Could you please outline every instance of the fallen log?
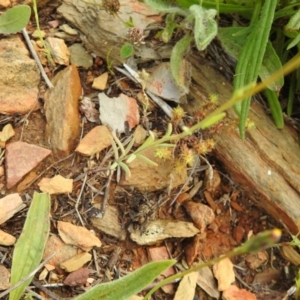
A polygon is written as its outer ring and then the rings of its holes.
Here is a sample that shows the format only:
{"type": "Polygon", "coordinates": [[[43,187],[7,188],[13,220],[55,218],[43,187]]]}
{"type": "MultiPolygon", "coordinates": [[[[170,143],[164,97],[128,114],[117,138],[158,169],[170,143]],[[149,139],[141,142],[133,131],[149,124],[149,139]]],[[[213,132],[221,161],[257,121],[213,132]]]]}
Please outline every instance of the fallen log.
{"type": "MultiPolygon", "coordinates": [[[[297,142],[297,134],[294,128],[287,126],[283,129],[277,129],[271,119],[258,102],[253,101],[250,110],[249,117],[255,124],[255,128],[248,130],[244,142],[240,137],[237,130],[230,126],[223,126],[213,137],[216,142],[216,147],[214,153],[217,159],[223,163],[233,180],[241,185],[245,191],[255,204],[277,220],[283,222],[293,234],[298,234],[300,226],[300,165],[299,146],[297,142]]],[[[232,94],[232,86],[221,73],[212,67],[209,61],[199,56],[200,55],[196,53],[188,57],[193,67],[192,73],[193,83],[191,89],[191,94],[193,98],[188,104],[191,110],[197,110],[201,105],[201,101],[210,94],[218,94],[223,101],[228,100],[232,94]]],[[[234,119],[236,116],[232,108],[228,113],[228,118],[234,119]]]]}
{"type": "MultiPolygon", "coordinates": [[[[271,119],[257,102],[252,102],[249,118],[255,122],[255,128],[247,131],[246,139],[242,141],[239,136],[238,131],[230,126],[221,128],[219,132],[214,134],[214,138],[217,142],[215,152],[216,158],[222,162],[235,182],[240,184],[256,205],[260,207],[277,220],[282,221],[294,235],[299,232],[300,224],[300,159],[296,133],[293,128],[287,126],[281,130],[277,129],[271,119]]],[[[119,51],[126,34],[126,29],[120,20],[108,14],[98,7],[87,4],[80,0],[64,0],[62,5],[58,10],[71,24],[81,31],[81,38],[88,49],[105,58],[110,50],[110,58],[116,62],[121,63],[119,51]]],[[[210,62],[197,52],[187,58],[192,63],[192,81],[189,94],[193,97],[188,103],[187,110],[197,110],[201,105],[201,100],[206,99],[209,94],[217,94],[225,101],[230,98],[232,91],[232,86],[219,71],[210,66],[210,62]]],[[[131,15],[134,21],[140,20],[138,26],[145,27],[145,24],[152,24],[160,18],[159,14],[151,11],[135,0],[121,0],[120,16],[124,20],[128,20],[131,15]]],[[[169,55],[170,44],[163,48],[159,45],[155,52],[152,47],[146,45],[141,48],[139,56],[156,59],[169,55]]],[[[228,118],[233,120],[236,116],[233,110],[228,110],[228,118]]]]}

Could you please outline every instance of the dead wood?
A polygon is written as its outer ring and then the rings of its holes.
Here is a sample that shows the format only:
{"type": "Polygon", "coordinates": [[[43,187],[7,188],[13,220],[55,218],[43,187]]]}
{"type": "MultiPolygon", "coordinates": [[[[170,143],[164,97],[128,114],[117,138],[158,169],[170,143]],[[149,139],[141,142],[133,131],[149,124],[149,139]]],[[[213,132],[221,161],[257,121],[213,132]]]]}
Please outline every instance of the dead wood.
{"type": "MultiPolygon", "coordinates": [[[[299,146],[297,143],[297,135],[293,128],[287,126],[281,130],[277,129],[271,119],[264,111],[260,104],[254,101],[252,104],[249,117],[255,124],[255,128],[247,131],[245,142],[241,140],[237,131],[231,126],[224,126],[213,136],[217,143],[215,151],[215,155],[224,165],[235,182],[239,183],[256,204],[277,220],[282,222],[295,234],[299,232],[300,222],[300,165],[299,146]]],[[[193,66],[191,94],[194,99],[189,102],[187,106],[191,110],[197,110],[201,105],[201,100],[204,100],[211,92],[219,95],[222,101],[226,101],[231,97],[232,89],[231,85],[220,72],[211,67],[209,62],[196,53],[188,58],[193,66]]],[[[234,119],[236,116],[232,108],[228,113],[228,118],[234,119]]]]}

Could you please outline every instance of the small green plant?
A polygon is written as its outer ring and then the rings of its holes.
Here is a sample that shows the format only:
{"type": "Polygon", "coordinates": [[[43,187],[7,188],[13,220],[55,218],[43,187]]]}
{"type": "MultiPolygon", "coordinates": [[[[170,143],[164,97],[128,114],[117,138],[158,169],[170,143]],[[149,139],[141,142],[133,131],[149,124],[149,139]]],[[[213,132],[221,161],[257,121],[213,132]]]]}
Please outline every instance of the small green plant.
{"type": "Polygon", "coordinates": [[[27,24],[30,18],[31,13],[31,9],[30,6],[26,5],[18,5],[8,10],[0,16],[0,34],[11,34],[16,33],[22,30],[27,24]]]}

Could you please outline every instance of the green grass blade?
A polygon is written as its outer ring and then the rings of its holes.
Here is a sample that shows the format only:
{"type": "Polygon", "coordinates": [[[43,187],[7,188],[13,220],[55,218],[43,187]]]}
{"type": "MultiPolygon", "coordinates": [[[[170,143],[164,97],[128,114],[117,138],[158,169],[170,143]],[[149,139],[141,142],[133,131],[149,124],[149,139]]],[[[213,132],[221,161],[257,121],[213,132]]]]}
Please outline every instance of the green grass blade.
{"type": "MultiPolygon", "coordinates": [[[[11,285],[15,284],[35,269],[40,264],[44,252],[44,248],[49,234],[50,224],[49,216],[50,214],[50,197],[48,193],[34,193],[33,199],[29,209],[22,233],[17,242],[14,250],[11,274],[11,285]]],[[[10,293],[9,300],[19,300],[32,279],[30,278],[10,293]]]]}
{"type": "Polygon", "coordinates": [[[159,275],[165,270],[171,266],[177,261],[173,260],[166,260],[164,261],[152,262],[136,270],[130,274],[122,278],[115,281],[98,285],[92,288],[92,289],[76,298],[74,300],[97,300],[101,299],[110,300],[126,300],[131,296],[139,292],[147,286],[159,275]]]}
{"type": "MultiPolygon", "coordinates": [[[[277,1],[271,0],[266,0],[262,8],[260,18],[255,27],[248,37],[246,42],[240,54],[236,70],[236,75],[234,79],[234,89],[236,90],[252,82],[256,81],[260,70],[267,45],[272,24],[276,7],[277,1]]],[[[239,125],[240,134],[243,139],[245,138],[245,127],[250,105],[251,98],[248,98],[243,101],[236,104],[235,109],[240,118],[239,125]]]]}
{"type": "Polygon", "coordinates": [[[268,101],[272,116],[276,127],[282,129],[284,126],[284,120],[281,106],[279,100],[275,91],[268,89],[267,88],[264,92],[265,95],[268,101]]]}

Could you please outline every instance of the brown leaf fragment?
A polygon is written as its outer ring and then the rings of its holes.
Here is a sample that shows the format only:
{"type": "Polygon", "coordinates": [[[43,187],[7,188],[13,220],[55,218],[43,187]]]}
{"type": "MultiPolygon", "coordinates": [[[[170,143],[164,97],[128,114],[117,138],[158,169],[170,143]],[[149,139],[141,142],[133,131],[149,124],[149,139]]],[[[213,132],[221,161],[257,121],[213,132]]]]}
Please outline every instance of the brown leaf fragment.
{"type": "Polygon", "coordinates": [[[270,268],[269,268],[265,270],[264,270],[261,272],[256,274],[253,281],[253,284],[263,285],[267,285],[275,282],[279,282],[277,281],[280,280],[281,276],[281,272],[282,271],[270,268]]]}
{"type": "Polygon", "coordinates": [[[71,193],[73,189],[73,181],[74,180],[65,178],[60,175],[57,175],[52,178],[43,178],[38,184],[39,187],[42,192],[46,192],[50,194],[64,194],[71,193]]]}
{"type": "Polygon", "coordinates": [[[176,293],[174,297],[174,300],[183,300],[181,299],[189,300],[193,300],[194,298],[196,285],[198,276],[198,272],[193,272],[189,274],[184,276],[180,282],[180,283],[177,289],[176,293]]]}
{"type": "Polygon", "coordinates": [[[213,265],[213,272],[215,276],[218,281],[218,290],[220,291],[226,291],[235,280],[235,274],[233,269],[233,265],[230,259],[229,258],[225,258],[213,265]]]}
{"type": "Polygon", "coordinates": [[[206,205],[199,203],[198,203],[191,201],[187,201],[183,203],[183,205],[187,212],[193,221],[193,222],[198,229],[203,233],[207,226],[208,225],[214,221],[215,217],[215,215],[212,209],[206,205]]]}
{"type": "Polygon", "coordinates": [[[76,255],[70,259],[60,264],[60,267],[68,272],[72,272],[82,267],[83,265],[91,260],[92,256],[91,254],[87,252],[83,252],[76,255]]]}
{"type": "Polygon", "coordinates": [[[88,268],[81,268],[69,274],[65,279],[63,283],[66,285],[71,286],[79,286],[84,285],[87,281],[89,275],[89,271],[88,268]]]}
{"type": "Polygon", "coordinates": [[[90,251],[94,246],[99,247],[101,246],[101,241],[91,232],[85,228],[80,226],[77,226],[67,222],[58,221],[57,227],[59,232],[59,234],[62,239],[66,244],[70,244],[78,247],[85,251],[90,251]]]}
{"type": "Polygon", "coordinates": [[[258,268],[262,265],[266,263],[268,260],[268,256],[266,252],[267,251],[260,251],[255,254],[250,254],[246,256],[245,260],[247,264],[250,269],[254,270],[258,268]]]}
{"type": "Polygon", "coordinates": [[[14,245],[16,240],[17,239],[13,236],[1,230],[0,231],[0,245],[9,246],[14,245]]]}
{"type": "Polygon", "coordinates": [[[4,223],[6,220],[10,219],[13,215],[21,210],[26,206],[23,202],[21,197],[17,193],[13,193],[13,194],[8,195],[5,197],[0,199],[0,224],[4,223]]]}
{"type": "Polygon", "coordinates": [[[10,288],[11,285],[10,284],[9,280],[10,276],[10,272],[9,271],[4,265],[0,265],[0,290],[5,290],[9,288],[10,288]]]}
{"type": "Polygon", "coordinates": [[[231,285],[228,289],[223,292],[222,297],[223,300],[255,300],[257,299],[255,295],[248,291],[244,289],[240,289],[236,286],[235,285],[231,285]]]}
{"type": "Polygon", "coordinates": [[[189,266],[191,266],[198,255],[198,253],[200,245],[199,240],[199,236],[197,235],[196,234],[193,238],[187,245],[184,249],[185,253],[186,261],[189,266]]]}
{"type": "MultiPolygon", "coordinates": [[[[197,284],[200,288],[206,292],[207,294],[213,298],[219,299],[220,297],[220,293],[217,286],[217,283],[213,275],[213,274],[212,270],[208,267],[204,267],[198,271],[197,284]]],[[[201,260],[199,260],[198,264],[205,263],[201,260]]]]}
{"type": "Polygon", "coordinates": [[[294,249],[292,246],[288,245],[283,245],[282,248],[282,253],[285,258],[293,264],[297,266],[299,266],[300,264],[300,257],[299,253],[295,250],[294,249]]]}
{"type": "Polygon", "coordinates": [[[95,104],[94,103],[91,99],[87,97],[83,97],[83,98],[80,102],[79,110],[84,114],[88,121],[95,123],[99,123],[99,111],[95,108],[95,104]]]}

